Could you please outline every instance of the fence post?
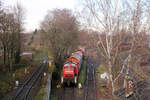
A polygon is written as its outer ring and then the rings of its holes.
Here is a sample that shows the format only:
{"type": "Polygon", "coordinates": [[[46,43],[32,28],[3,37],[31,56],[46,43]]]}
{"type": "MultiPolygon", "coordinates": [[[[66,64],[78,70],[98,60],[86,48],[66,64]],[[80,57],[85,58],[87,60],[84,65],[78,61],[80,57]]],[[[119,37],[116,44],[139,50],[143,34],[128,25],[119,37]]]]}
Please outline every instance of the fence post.
{"type": "Polygon", "coordinates": [[[48,77],[46,86],[45,91],[46,91],[46,95],[44,96],[44,100],[50,100],[51,88],[51,80],[52,74],[48,74],[48,77]]]}

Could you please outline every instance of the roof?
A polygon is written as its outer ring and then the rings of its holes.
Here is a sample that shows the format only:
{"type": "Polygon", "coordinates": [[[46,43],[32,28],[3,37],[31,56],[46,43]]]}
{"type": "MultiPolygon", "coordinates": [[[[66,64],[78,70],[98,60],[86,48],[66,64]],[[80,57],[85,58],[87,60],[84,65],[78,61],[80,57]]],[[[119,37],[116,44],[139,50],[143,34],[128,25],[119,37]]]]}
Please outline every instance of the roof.
{"type": "Polygon", "coordinates": [[[30,52],[24,52],[20,54],[20,56],[27,55],[32,55],[32,53],[30,52]]]}

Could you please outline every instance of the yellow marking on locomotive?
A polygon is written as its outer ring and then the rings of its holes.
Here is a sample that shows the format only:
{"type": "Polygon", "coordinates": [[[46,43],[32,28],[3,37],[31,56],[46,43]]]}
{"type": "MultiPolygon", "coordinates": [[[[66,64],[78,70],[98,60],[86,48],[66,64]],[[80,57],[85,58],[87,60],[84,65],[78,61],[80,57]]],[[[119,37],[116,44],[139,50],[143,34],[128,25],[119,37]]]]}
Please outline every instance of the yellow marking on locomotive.
{"type": "Polygon", "coordinates": [[[81,83],[79,83],[78,86],[79,89],[83,88],[82,87],[81,83]]]}
{"type": "Polygon", "coordinates": [[[57,88],[61,88],[61,85],[59,84],[58,83],[57,88]]]}

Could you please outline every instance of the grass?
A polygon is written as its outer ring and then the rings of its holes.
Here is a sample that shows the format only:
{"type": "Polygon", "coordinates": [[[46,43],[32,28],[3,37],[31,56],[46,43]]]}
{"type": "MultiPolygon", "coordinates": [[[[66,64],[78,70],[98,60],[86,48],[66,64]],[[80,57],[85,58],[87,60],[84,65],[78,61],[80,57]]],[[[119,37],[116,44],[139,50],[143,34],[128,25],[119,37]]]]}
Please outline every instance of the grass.
{"type": "Polygon", "coordinates": [[[100,76],[102,74],[106,72],[107,72],[107,70],[104,64],[102,62],[102,65],[101,63],[97,69],[97,72],[96,70],[98,77],[98,82],[99,80],[98,84],[99,82],[99,88],[98,89],[100,93],[104,93],[105,92],[105,88],[103,86],[107,85],[106,84],[106,80],[105,79],[101,79],[100,76]]]}
{"type": "Polygon", "coordinates": [[[0,74],[0,98],[6,95],[6,93],[7,93],[12,90],[14,80],[10,74],[11,73],[6,73],[8,74],[3,75],[5,74],[0,74]]]}
{"type": "Polygon", "coordinates": [[[34,57],[33,61],[38,61],[42,60],[43,55],[41,54],[43,53],[37,52],[33,52],[34,57]]]}
{"type": "Polygon", "coordinates": [[[100,87],[99,90],[102,94],[103,93],[105,92],[105,89],[102,87],[100,87]]]}
{"type": "Polygon", "coordinates": [[[40,89],[40,90],[34,98],[33,100],[43,100],[43,98],[45,94],[45,88],[44,88],[40,89]]]}
{"type": "MultiPolygon", "coordinates": [[[[15,80],[18,80],[22,82],[23,81],[25,76],[24,71],[26,67],[27,69],[27,74],[29,74],[29,71],[35,68],[43,58],[43,53],[39,51],[35,50],[33,50],[33,58],[34,59],[30,60],[27,58],[21,59],[20,63],[19,64],[15,64],[14,67],[16,70],[11,73],[15,73],[15,77],[12,77],[12,74],[6,73],[5,74],[3,70],[0,70],[0,98],[7,95],[8,92],[11,91],[15,84],[15,80]]],[[[40,90],[38,94],[35,98],[34,100],[42,100],[43,98],[44,91],[42,90],[40,90]]],[[[3,65],[3,57],[1,57],[0,62],[1,69],[4,67],[2,67],[3,65]]],[[[42,51],[49,54],[50,55],[52,54],[46,49],[42,50],[42,51]]],[[[50,72],[54,71],[55,70],[55,66],[50,68],[50,72]]]]}
{"type": "MultiPolygon", "coordinates": [[[[8,92],[11,91],[15,84],[15,80],[23,81],[25,76],[24,71],[26,67],[27,71],[27,74],[29,74],[29,70],[34,69],[32,68],[36,67],[37,63],[38,65],[39,63],[42,59],[42,54],[40,53],[34,52],[34,57],[32,61],[30,61],[26,58],[27,59],[21,59],[21,62],[19,64],[15,64],[14,67],[15,68],[17,69],[11,73],[15,73],[15,77],[12,77],[12,74],[8,73],[4,73],[1,69],[0,74],[0,98],[7,95],[8,92]],[[35,67],[30,67],[33,66],[35,67]]],[[[0,61],[0,65],[2,65],[3,61],[2,63],[2,58],[0,61]]]]}
{"type": "Polygon", "coordinates": [[[103,63],[99,65],[99,68],[98,66],[96,73],[97,71],[98,75],[100,75],[106,72],[107,72],[107,70],[104,64],[103,63]]]}
{"type": "MultiPolygon", "coordinates": [[[[23,82],[25,76],[24,71],[26,67],[27,69],[27,74],[29,74],[29,72],[35,68],[43,58],[43,53],[39,51],[33,49],[33,58],[34,59],[30,60],[29,59],[25,57],[24,59],[22,58],[19,64],[14,64],[14,67],[13,68],[15,69],[11,74],[6,72],[5,74],[3,70],[0,70],[0,98],[7,95],[8,92],[12,91],[12,87],[13,88],[15,84],[15,80],[19,80],[19,81],[23,82]],[[15,77],[12,77],[12,73],[15,73],[15,77]]],[[[42,89],[37,96],[35,100],[42,100],[41,98],[43,91],[42,93],[42,89]]],[[[3,57],[0,57],[0,65],[1,69],[5,69],[3,67],[3,57]]],[[[41,51],[48,53],[50,55],[51,53],[47,50],[46,52],[46,49],[41,51]]],[[[52,70],[53,72],[54,68],[53,66],[52,69],[49,70],[52,70]]]]}
{"type": "Polygon", "coordinates": [[[40,50],[49,56],[52,56],[52,53],[48,47],[41,47],[40,50]]]}
{"type": "Polygon", "coordinates": [[[0,97],[3,96],[7,95],[7,94],[10,90],[11,92],[15,84],[15,80],[19,80],[19,82],[23,82],[25,75],[24,70],[25,72],[25,68],[28,70],[28,73],[31,68],[30,66],[26,66],[26,67],[21,67],[15,71],[13,73],[15,75],[13,78],[12,73],[1,74],[0,75],[0,97]]]}
{"type": "Polygon", "coordinates": [[[51,95],[50,100],[58,100],[58,97],[57,97],[53,95],[51,95]]]}
{"type": "Polygon", "coordinates": [[[84,59],[83,64],[83,66],[81,67],[83,67],[79,75],[78,83],[84,84],[85,79],[86,67],[86,61],[84,59]]]}
{"type": "Polygon", "coordinates": [[[50,68],[48,69],[49,71],[49,73],[55,72],[56,71],[56,67],[57,66],[53,65],[48,67],[50,68]]]}
{"type": "Polygon", "coordinates": [[[8,95],[3,99],[6,100],[12,100],[13,96],[12,95],[8,95]]]}

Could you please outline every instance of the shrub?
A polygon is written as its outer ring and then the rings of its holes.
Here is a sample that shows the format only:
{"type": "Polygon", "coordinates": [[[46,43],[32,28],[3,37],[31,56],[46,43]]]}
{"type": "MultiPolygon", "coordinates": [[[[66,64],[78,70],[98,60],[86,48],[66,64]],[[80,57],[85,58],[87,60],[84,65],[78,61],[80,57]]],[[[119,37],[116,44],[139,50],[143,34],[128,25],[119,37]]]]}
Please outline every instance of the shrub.
{"type": "Polygon", "coordinates": [[[57,72],[56,71],[56,67],[57,66],[53,65],[49,67],[49,73],[57,72]]]}
{"type": "Polygon", "coordinates": [[[34,98],[33,100],[43,100],[43,98],[45,94],[45,88],[42,88],[34,98]]]}
{"type": "Polygon", "coordinates": [[[15,73],[16,75],[16,79],[19,80],[23,78],[24,76],[24,68],[20,68],[22,69],[18,69],[15,73]]]}
{"type": "Polygon", "coordinates": [[[7,92],[11,90],[11,88],[9,84],[5,81],[0,81],[0,97],[4,96],[7,92]]]}

